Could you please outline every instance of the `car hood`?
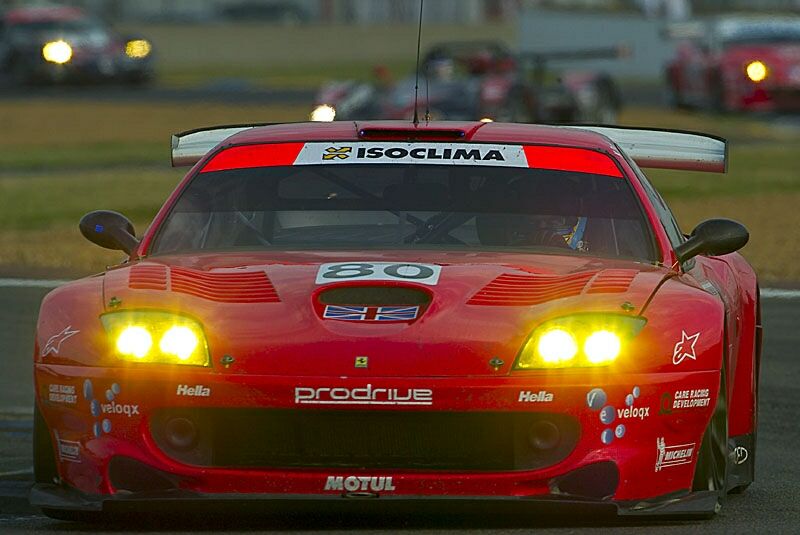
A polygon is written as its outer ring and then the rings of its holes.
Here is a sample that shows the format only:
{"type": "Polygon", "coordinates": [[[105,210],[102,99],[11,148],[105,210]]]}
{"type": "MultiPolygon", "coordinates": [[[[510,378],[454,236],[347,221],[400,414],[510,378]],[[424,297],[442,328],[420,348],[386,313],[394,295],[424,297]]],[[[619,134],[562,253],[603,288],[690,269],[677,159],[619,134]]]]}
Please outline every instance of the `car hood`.
{"type": "Polygon", "coordinates": [[[215,367],[225,354],[234,358],[230,372],[273,375],[342,376],[422,376],[495,375],[509,372],[517,353],[533,328],[542,321],[570,313],[593,311],[636,314],[666,274],[666,269],[644,263],[561,255],[401,251],[370,252],[231,253],[156,257],[107,272],[104,283],[105,310],[160,309],[191,315],[203,324],[215,367]],[[332,263],[424,264],[438,270],[438,280],[422,283],[389,277],[382,280],[348,280],[319,283],[322,266],[332,263]]]}

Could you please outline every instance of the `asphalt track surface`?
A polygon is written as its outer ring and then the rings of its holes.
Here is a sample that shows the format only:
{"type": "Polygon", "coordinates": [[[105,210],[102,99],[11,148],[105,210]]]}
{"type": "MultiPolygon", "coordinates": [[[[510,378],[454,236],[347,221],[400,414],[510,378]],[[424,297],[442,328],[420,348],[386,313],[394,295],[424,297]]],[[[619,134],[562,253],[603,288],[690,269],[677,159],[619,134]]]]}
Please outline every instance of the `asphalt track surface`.
{"type": "Polygon", "coordinates": [[[446,515],[415,517],[327,517],[321,516],[244,518],[236,515],[211,519],[201,516],[156,520],[142,517],[116,525],[92,525],[61,522],[46,518],[27,505],[26,495],[32,479],[31,460],[32,342],[39,302],[48,289],[42,288],[0,286],[0,451],[0,533],[40,532],[55,533],[173,532],[204,531],[303,533],[461,533],[465,531],[480,533],[524,533],[534,528],[541,533],[602,533],[610,531],[628,533],[800,533],[800,465],[798,461],[800,400],[800,331],[800,292],[777,292],[764,300],[765,345],[761,380],[756,482],[742,495],[730,496],[721,513],[711,520],[687,522],[643,522],[616,524],[589,518],[498,518],[486,515],[469,517],[446,515]]]}

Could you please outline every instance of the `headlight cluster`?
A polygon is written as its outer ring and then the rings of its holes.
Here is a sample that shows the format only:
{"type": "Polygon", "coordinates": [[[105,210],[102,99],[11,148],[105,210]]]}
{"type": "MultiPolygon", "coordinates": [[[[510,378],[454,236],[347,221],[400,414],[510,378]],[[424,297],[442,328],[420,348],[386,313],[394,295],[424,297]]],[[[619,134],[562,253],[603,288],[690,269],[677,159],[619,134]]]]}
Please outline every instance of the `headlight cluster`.
{"type": "Polygon", "coordinates": [[[326,104],[321,104],[313,109],[309,116],[310,120],[316,122],[330,122],[334,120],[336,115],[336,111],[334,107],[326,104]]]}
{"type": "Polygon", "coordinates": [[[757,83],[762,81],[767,78],[768,74],[768,69],[766,65],[761,61],[756,60],[749,63],[746,67],[746,73],[748,78],[752,81],[757,83]]]}
{"type": "Polygon", "coordinates": [[[209,356],[206,339],[200,324],[192,319],[181,315],[156,311],[122,311],[109,313],[101,316],[101,320],[109,336],[113,348],[118,357],[126,361],[203,366],[209,366],[209,356]]]}
{"type": "Polygon", "coordinates": [[[618,358],[627,342],[639,333],[646,323],[646,318],[612,314],[580,314],[556,319],[544,323],[532,332],[518,355],[515,365],[516,369],[532,369],[601,366],[610,365],[618,358]]]}
{"type": "Polygon", "coordinates": [[[66,42],[62,40],[57,40],[45,44],[42,49],[42,56],[46,61],[57,64],[65,64],[71,60],[73,53],[72,47],[66,42]]]}
{"type": "Polygon", "coordinates": [[[146,57],[152,52],[152,45],[146,39],[136,39],[126,42],[125,52],[127,56],[133,59],[141,59],[146,57]]]}

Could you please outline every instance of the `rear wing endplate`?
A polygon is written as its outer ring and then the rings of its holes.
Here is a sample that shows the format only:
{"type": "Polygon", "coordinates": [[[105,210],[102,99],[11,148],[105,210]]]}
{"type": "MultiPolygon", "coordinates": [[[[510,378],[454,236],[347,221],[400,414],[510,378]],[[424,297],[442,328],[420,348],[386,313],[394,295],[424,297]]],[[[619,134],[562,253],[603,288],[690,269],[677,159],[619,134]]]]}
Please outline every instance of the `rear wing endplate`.
{"type": "Polygon", "coordinates": [[[604,135],[612,141],[640,167],[722,173],[727,171],[728,154],[727,143],[724,138],[700,133],[685,131],[585,125],[571,125],[567,128],[578,128],[595,132],[604,135]]]}
{"type": "Polygon", "coordinates": [[[262,123],[258,124],[222,126],[192,130],[173,135],[171,141],[171,163],[173,167],[190,166],[194,165],[210,151],[229,137],[240,132],[257,127],[273,125],[279,123],[262,123]]]}

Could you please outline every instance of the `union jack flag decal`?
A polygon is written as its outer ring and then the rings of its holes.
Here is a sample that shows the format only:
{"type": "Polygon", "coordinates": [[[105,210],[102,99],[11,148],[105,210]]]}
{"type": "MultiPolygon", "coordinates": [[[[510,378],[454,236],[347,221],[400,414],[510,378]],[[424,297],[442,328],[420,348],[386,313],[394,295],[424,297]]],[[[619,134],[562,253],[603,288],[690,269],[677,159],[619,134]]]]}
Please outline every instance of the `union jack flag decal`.
{"type": "Polygon", "coordinates": [[[323,316],[324,319],[330,319],[350,321],[375,321],[398,322],[406,322],[416,320],[419,314],[419,306],[358,306],[326,305],[323,316]]]}

